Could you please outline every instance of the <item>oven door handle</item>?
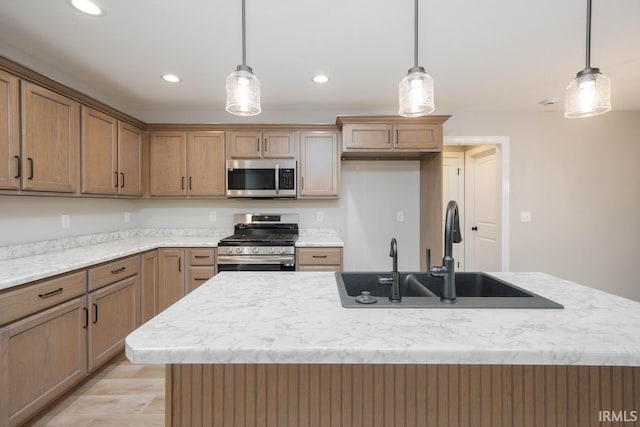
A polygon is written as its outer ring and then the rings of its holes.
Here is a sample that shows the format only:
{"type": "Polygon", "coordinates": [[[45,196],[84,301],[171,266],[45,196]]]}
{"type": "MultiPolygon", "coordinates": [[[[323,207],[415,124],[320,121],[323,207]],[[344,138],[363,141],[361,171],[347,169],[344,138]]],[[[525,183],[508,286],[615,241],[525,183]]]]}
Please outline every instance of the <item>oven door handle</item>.
{"type": "Polygon", "coordinates": [[[269,257],[259,256],[246,255],[238,256],[232,256],[218,255],[218,264],[293,264],[295,261],[295,256],[267,256],[269,257]]]}

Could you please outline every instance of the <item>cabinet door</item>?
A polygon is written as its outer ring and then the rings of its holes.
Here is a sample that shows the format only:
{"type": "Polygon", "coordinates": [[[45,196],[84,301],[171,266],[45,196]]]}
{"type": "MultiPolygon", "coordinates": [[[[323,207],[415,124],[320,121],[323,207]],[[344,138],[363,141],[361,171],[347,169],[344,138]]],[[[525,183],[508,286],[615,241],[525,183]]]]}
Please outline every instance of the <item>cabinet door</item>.
{"type": "Polygon", "coordinates": [[[394,126],[395,138],[395,148],[400,149],[424,150],[431,151],[441,151],[440,125],[432,124],[398,124],[394,126]]]}
{"type": "Polygon", "coordinates": [[[160,131],[150,133],[150,192],[152,196],[186,196],[186,134],[183,132],[160,131]]]}
{"type": "Polygon", "coordinates": [[[190,196],[223,196],[226,194],[225,183],[225,168],[224,145],[225,143],[224,132],[208,131],[188,132],[187,139],[188,143],[187,147],[188,183],[188,188],[190,196]]]}
{"type": "Polygon", "coordinates": [[[123,195],[138,196],[142,195],[142,139],[143,131],[126,123],[118,121],[118,171],[119,175],[118,188],[118,194],[123,195]]]}
{"type": "Polygon", "coordinates": [[[89,298],[89,312],[88,370],[91,371],[110,359],[124,348],[124,341],[127,335],[134,330],[137,324],[136,319],[137,315],[139,276],[136,275],[90,293],[89,298]]]}
{"type": "Polygon", "coordinates": [[[20,150],[19,127],[19,79],[1,70],[0,71],[0,189],[18,189],[20,181],[20,150]]]}
{"type": "Polygon", "coordinates": [[[354,149],[392,149],[391,138],[391,134],[392,126],[385,124],[345,124],[343,127],[343,141],[345,150],[354,149]]]}
{"type": "Polygon", "coordinates": [[[43,88],[28,82],[23,82],[22,91],[22,169],[24,176],[21,188],[30,190],[74,193],[77,189],[77,181],[79,142],[79,104],[74,101],[43,88]]]}
{"type": "Polygon", "coordinates": [[[283,132],[271,131],[262,133],[262,158],[296,158],[296,147],[295,132],[283,132]]]}
{"type": "Polygon", "coordinates": [[[229,139],[227,145],[227,158],[232,159],[255,158],[259,158],[261,154],[261,133],[253,131],[231,131],[229,134],[229,139]]]}
{"type": "Polygon", "coordinates": [[[113,117],[82,105],[81,112],[81,122],[82,126],[81,137],[81,188],[83,193],[115,195],[118,185],[117,162],[117,120],[113,117]]]}
{"type": "Polygon", "coordinates": [[[159,263],[158,276],[158,312],[162,311],[177,301],[185,295],[185,272],[186,268],[185,263],[185,249],[160,249],[158,263],[159,263]]]}
{"type": "Polygon", "coordinates": [[[335,132],[301,132],[300,179],[300,188],[298,196],[301,198],[335,198],[339,197],[339,185],[340,169],[338,141],[338,134],[335,132]]]}
{"type": "Polygon", "coordinates": [[[0,330],[0,407],[0,426],[13,426],[21,424],[24,420],[55,399],[63,392],[85,377],[87,372],[86,343],[86,296],[79,297],[14,323],[0,330]]]}
{"type": "Polygon", "coordinates": [[[141,275],[140,298],[140,324],[143,324],[155,316],[158,312],[158,252],[154,250],[143,254],[141,260],[141,275]]]}

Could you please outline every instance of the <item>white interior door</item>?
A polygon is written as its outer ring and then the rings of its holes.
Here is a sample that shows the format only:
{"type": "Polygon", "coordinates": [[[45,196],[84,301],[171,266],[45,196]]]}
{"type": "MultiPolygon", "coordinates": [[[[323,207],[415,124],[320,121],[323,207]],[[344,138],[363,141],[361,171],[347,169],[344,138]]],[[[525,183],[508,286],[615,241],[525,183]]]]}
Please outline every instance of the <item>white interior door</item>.
{"type": "Polygon", "coordinates": [[[467,270],[472,271],[501,271],[500,228],[500,208],[499,173],[495,146],[471,149],[465,153],[465,162],[467,166],[467,178],[466,182],[467,198],[467,219],[466,228],[467,240],[465,257],[467,270]]]}
{"type": "MultiPolygon", "coordinates": [[[[465,231],[464,220],[464,206],[465,199],[464,184],[464,152],[461,151],[457,152],[443,152],[443,210],[446,210],[447,205],[450,200],[455,200],[458,204],[460,216],[460,228],[465,231]]],[[[464,250],[465,237],[463,232],[463,242],[453,245],[453,256],[456,264],[455,267],[457,271],[465,271],[464,250]]],[[[446,216],[444,211],[442,227],[444,227],[446,216]]],[[[433,265],[439,264],[439,260],[432,260],[433,265]]]]}

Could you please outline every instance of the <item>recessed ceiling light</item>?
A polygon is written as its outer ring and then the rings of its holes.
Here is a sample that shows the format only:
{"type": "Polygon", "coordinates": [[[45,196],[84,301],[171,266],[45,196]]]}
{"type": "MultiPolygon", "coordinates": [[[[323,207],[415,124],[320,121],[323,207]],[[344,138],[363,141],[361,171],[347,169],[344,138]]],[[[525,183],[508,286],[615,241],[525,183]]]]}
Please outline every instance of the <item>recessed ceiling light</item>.
{"type": "Polygon", "coordinates": [[[313,82],[321,84],[324,83],[328,82],[329,78],[325,75],[320,74],[315,76],[312,79],[313,82]]]}
{"type": "Polygon", "coordinates": [[[86,14],[93,16],[104,16],[104,13],[100,7],[91,0],[70,0],[70,4],[75,8],[80,11],[86,14]]]}
{"type": "Polygon", "coordinates": [[[173,74],[166,74],[162,76],[162,79],[167,82],[174,83],[178,83],[182,80],[179,77],[173,74]]]}

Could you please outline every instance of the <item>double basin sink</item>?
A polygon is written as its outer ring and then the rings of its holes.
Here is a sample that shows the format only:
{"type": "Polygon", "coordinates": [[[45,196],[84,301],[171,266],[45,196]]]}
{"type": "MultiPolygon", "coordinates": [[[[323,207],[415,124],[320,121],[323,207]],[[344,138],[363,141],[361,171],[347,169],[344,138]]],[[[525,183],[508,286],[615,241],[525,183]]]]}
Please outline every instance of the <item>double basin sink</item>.
{"type": "Polygon", "coordinates": [[[444,283],[442,278],[430,276],[425,273],[399,273],[399,278],[401,301],[393,302],[389,300],[392,278],[388,272],[340,272],[335,274],[342,305],[347,308],[492,308],[545,309],[563,309],[562,305],[487,274],[478,272],[463,272],[455,273],[456,297],[455,303],[445,303],[440,300],[444,283]],[[408,274],[413,274],[416,280],[404,281],[408,274]]]}

